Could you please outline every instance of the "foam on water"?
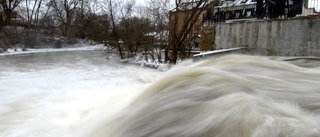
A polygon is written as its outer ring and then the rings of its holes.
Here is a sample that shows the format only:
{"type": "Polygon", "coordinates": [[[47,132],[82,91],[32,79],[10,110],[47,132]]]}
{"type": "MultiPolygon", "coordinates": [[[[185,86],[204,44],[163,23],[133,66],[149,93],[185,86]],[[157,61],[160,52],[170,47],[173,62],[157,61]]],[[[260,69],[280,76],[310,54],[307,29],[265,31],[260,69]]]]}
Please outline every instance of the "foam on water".
{"type": "Polygon", "coordinates": [[[147,69],[118,63],[117,59],[105,59],[106,55],[104,53],[95,51],[88,51],[84,52],[45,53],[22,56],[16,56],[0,57],[0,137],[76,137],[85,136],[94,131],[101,125],[105,124],[111,116],[131,102],[132,98],[158,77],[161,72],[151,69],[147,69]]]}
{"type": "Polygon", "coordinates": [[[133,66],[124,65],[104,59],[105,55],[96,53],[77,53],[63,55],[59,53],[33,55],[24,57],[14,56],[13,60],[0,58],[0,137],[122,137],[281,137],[285,136],[292,137],[320,137],[320,64],[316,61],[296,60],[291,62],[284,62],[272,60],[263,57],[236,55],[231,55],[199,62],[185,61],[165,73],[133,66]],[[22,62],[29,59],[31,56],[31,62],[22,62]],[[158,75],[164,75],[160,80],[158,75]],[[150,83],[154,84],[146,88],[150,83]]]}
{"type": "Polygon", "coordinates": [[[91,136],[100,137],[200,137],[303,137],[320,137],[320,71],[314,66],[307,68],[297,66],[290,63],[272,60],[263,57],[236,55],[230,55],[219,58],[198,62],[187,61],[173,68],[162,78],[144,91],[125,109],[113,120],[97,129],[91,136]]]}

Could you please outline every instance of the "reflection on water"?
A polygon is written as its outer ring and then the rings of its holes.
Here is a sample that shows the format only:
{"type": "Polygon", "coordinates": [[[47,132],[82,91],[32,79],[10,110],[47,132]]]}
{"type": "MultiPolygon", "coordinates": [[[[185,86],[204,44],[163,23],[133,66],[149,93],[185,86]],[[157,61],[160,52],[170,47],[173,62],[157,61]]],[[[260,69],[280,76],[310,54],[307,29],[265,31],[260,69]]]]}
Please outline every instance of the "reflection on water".
{"type": "MultiPolygon", "coordinates": [[[[159,81],[155,83],[139,95],[131,105],[127,108],[116,118],[103,127],[97,132],[92,135],[110,137],[108,136],[119,137],[303,137],[320,137],[320,70],[317,63],[311,64],[309,63],[308,68],[299,67],[286,62],[282,62],[259,57],[231,55],[216,59],[198,62],[194,63],[190,62],[185,62],[175,67],[169,72],[159,81]]],[[[303,62],[294,61],[293,63],[303,66],[303,62]]]]}

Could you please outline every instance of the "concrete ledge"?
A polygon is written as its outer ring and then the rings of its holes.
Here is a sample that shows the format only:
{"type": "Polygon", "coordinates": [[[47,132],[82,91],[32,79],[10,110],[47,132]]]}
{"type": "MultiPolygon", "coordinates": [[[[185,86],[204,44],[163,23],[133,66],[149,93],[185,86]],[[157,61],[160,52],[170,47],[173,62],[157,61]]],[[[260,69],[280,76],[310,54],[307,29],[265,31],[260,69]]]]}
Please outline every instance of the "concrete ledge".
{"type": "Polygon", "coordinates": [[[250,54],[251,56],[251,53],[249,49],[248,50],[247,46],[243,46],[245,47],[230,48],[228,49],[223,49],[211,51],[205,52],[198,54],[193,55],[193,59],[196,60],[207,58],[213,57],[217,57],[222,56],[228,54],[236,53],[237,54],[250,54]]]}

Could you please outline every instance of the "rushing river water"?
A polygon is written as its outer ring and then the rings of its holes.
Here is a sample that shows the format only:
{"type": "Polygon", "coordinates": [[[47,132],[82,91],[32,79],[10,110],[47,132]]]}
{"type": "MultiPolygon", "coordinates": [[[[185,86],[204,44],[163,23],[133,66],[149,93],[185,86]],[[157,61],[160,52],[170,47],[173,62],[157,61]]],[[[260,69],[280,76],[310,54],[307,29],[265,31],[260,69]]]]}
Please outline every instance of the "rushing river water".
{"type": "Polygon", "coordinates": [[[225,56],[220,58],[196,62],[186,61],[176,66],[169,71],[164,73],[149,69],[119,63],[115,60],[106,60],[104,54],[100,52],[70,53],[57,53],[17,56],[1,57],[0,76],[0,136],[7,137],[112,137],[320,137],[320,70],[318,61],[312,61],[300,60],[289,62],[276,61],[261,57],[235,55],[225,56]]]}
{"type": "Polygon", "coordinates": [[[75,137],[82,136],[95,131],[94,129],[100,124],[104,124],[108,120],[108,116],[120,109],[147,86],[159,76],[163,72],[131,65],[118,63],[119,59],[114,56],[110,59],[106,59],[107,55],[106,53],[95,51],[78,51],[76,52],[67,52],[43,53],[28,55],[19,55],[0,57],[0,137],[75,137]]]}

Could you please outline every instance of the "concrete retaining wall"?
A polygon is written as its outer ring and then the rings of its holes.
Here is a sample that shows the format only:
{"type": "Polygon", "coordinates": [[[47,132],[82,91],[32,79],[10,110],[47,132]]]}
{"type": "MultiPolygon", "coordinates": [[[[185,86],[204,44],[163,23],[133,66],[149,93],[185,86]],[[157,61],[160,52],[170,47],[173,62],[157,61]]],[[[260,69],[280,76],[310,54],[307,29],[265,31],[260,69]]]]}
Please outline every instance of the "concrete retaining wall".
{"type": "Polygon", "coordinates": [[[240,47],[247,44],[254,54],[276,56],[320,56],[320,19],[295,19],[293,20],[283,20],[263,21],[245,22],[227,23],[223,23],[215,24],[215,30],[215,46],[214,44],[215,49],[225,49],[229,48],[240,47]]]}

